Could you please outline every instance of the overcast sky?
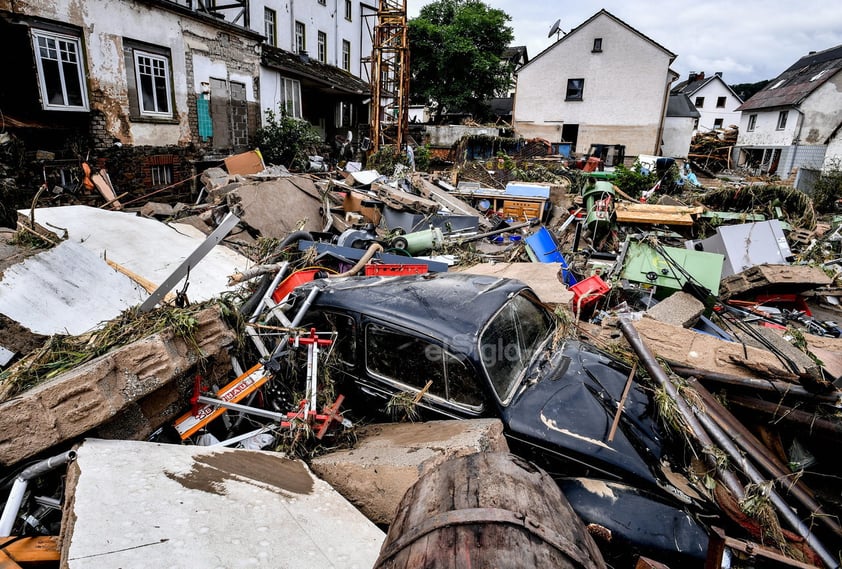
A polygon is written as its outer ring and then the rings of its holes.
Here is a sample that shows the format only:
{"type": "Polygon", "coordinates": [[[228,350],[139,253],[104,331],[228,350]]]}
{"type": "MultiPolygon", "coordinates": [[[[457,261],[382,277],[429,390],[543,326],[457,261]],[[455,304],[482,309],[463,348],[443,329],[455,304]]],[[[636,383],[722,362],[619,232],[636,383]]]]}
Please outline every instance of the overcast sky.
{"type": "MultiPolygon", "coordinates": [[[[547,38],[553,23],[560,19],[560,28],[565,32],[581,24],[600,10],[604,9],[656,42],[677,55],[671,67],[685,80],[690,71],[703,71],[710,75],[719,70],[728,84],[751,83],[774,78],[810,51],[820,51],[842,44],[842,10],[835,0],[704,0],[693,2],[662,0],[603,0],[599,2],[556,0],[484,0],[490,7],[502,10],[511,16],[510,24],[514,32],[514,45],[525,45],[531,59],[555,41],[556,37],[547,38]]],[[[429,0],[407,0],[408,17],[412,19],[429,0]]]]}

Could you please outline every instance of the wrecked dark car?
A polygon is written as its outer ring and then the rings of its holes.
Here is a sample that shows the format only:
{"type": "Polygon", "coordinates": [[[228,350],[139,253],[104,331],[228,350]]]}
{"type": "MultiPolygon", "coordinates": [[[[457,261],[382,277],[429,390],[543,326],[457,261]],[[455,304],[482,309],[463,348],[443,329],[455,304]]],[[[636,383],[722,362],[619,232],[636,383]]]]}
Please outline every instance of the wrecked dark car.
{"type": "Polygon", "coordinates": [[[511,451],[541,466],[554,477],[581,518],[611,539],[598,541],[609,559],[635,554],[688,566],[701,564],[707,552],[707,535],[696,516],[705,508],[691,490],[678,488],[667,461],[668,439],[658,424],[651,390],[637,382],[631,383],[617,425],[613,426],[631,369],[586,343],[561,338],[556,317],[524,283],[516,280],[455,273],[441,273],[415,276],[331,278],[318,279],[297,288],[290,298],[294,306],[311,302],[301,326],[334,332],[336,345],[329,372],[338,392],[346,396],[343,408],[356,419],[395,420],[398,400],[411,401],[412,412],[425,419],[461,419],[500,417],[511,451]]]}

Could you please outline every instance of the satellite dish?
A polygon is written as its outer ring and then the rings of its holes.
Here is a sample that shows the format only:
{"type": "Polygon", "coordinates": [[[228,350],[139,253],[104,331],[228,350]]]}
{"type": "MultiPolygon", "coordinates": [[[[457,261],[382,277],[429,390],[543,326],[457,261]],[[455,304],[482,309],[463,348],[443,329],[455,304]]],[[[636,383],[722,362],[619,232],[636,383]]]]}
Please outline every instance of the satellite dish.
{"type": "Polygon", "coordinates": [[[560,23],[560,19],[559,19],[552,25],[547,37],[549,38],[553,36],[553,34],[558,34],[559,30],[560,23]]]}

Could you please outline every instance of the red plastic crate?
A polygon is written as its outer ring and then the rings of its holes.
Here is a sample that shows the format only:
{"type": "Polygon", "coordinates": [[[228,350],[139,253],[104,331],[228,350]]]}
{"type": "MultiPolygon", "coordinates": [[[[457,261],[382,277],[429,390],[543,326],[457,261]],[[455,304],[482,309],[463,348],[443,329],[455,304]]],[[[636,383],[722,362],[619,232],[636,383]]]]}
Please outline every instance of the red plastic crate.
{"type": "Polygon", "coordinates": [[[428,266],[425,264],[389,264],[374,263],[365,265],[365,276],[394,276],[409,275],[424,274],[428,272],[428,266]]]}
{"type": "Polygon", "coordinates": [[[580,306],[585,307],[595,302],[610,290],[610,286],[603,281],[599,275],[593,275],[569,287],[569,290],[573,291],[573,306],[574,312],[578,310],[580,306]]]}

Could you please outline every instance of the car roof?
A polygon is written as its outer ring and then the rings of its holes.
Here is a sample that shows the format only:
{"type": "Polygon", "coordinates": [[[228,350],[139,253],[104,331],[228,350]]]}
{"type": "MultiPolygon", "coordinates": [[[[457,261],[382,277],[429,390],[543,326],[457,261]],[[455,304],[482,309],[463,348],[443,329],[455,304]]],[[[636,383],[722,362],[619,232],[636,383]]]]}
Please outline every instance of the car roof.
{"type": "Polygon", "coordinates": [[[323,290],[313,300],[313,306],[357,312],[432,336],[444,339],[477,334],[512,294],[528,288],[526,284],[515,279],[460,273],[429,273],[424,275],[351,277],[318,279],[298,287],[298,291],[305,292],[316,286],[323,290]]]}

